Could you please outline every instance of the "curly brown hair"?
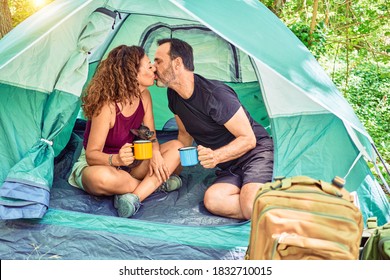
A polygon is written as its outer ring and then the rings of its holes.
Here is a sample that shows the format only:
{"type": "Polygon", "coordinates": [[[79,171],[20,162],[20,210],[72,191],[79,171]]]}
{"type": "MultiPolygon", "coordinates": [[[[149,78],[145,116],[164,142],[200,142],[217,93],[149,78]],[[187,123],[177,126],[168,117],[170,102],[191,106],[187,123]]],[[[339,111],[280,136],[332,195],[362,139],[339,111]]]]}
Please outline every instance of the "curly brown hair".
{"type": "Polygon", "coordinates": [[[145,52],[143,48],[138,46],[132,46],[120,45],[110,51],[107,58],[101,62],[94,76],[81,97],[83,110],[84,114],[87,119],[92,119],[93,116],[99,114],[104,104],[117,103],[124,103],[131,102],[135,98],[139,98],[141,94],[138,85],[137,74],[139,70],[141,59],[145,56],[145,52]]]}

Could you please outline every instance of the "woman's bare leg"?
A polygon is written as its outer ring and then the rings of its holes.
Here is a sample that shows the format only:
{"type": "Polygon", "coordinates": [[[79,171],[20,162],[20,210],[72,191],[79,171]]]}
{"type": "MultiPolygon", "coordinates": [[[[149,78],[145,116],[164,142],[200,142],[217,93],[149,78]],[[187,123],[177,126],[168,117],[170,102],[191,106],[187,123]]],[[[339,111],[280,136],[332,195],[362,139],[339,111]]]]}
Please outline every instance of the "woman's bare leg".
{"type": "Polygon", "coordinates": [[[129,173],[123,170],[118,170],[117,168],[109,166],[87,166],[83,171],[82,180],[85,191],[91,194],[96,195],[111,195],[129,193],[133,192],[137,186],[140,182],[140,181],[131,176],[129,173]]]}
{"type": "MultiPolygon", "coordinates": [[[[180,158],[178,150],[179,148],[183,147],[182,143],[176,140],[172,140],[160,145],[160,151],[170,174],[173,173],[180,163],[180,158]]],[[[155,174],[151,176],[147,175],[148,169],[146,169],[146,175],[140,183],[133,192],[135,194],[140,198],[140,201],[142,201],[155,191],[161,184],[155,174]]],[[[138,177],[137,174],[139,172],[145,172],[145,170],[142,170],[137,167],[134,171],[134,176],[138,177]]]]}
{"type": "MultiPolygon", "coordinates": [[[[142,201],[157,189],[161,184],[155,175],[150,176],[148,175],[149,167],[149,161],[145,160],[139,166],[135,167],[131,174],[125,171],[109,166],[89,166],[84,169],[82,179],[85,190],[89,193],[95,195],[112,195],[130,193],[136,194],[140,199],[142,201]],[[138,178],[144,178],[141,180],[138,178]]],[[[180,163],[180,159],[178,149],[183,146],[178,140],[173,140],[160,145],[160,150],[166,164],[171,175],[180,163]]]]}

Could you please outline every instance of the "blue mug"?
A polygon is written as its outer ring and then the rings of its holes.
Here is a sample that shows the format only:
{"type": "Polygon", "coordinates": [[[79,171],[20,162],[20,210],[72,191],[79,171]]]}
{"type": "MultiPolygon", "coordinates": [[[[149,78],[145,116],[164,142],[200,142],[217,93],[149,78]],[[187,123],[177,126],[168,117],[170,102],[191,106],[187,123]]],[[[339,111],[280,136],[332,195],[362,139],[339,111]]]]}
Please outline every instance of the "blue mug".
{"type": "Polygon", "coordinates": [[[182,167],[183,166],[193,166],[199,163],[198,156],[197,148],[192,146],[188,146],[190,147],[184,147],[179,149],[180,159],[182,167]]]}

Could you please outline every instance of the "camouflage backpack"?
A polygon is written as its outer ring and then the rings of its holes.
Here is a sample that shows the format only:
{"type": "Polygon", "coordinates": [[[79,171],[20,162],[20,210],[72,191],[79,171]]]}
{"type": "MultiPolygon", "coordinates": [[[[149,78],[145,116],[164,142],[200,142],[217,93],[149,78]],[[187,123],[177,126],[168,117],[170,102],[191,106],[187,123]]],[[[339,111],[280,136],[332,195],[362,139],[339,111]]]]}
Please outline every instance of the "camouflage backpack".
{"type": "Polygon", "coordinates": [[[367,220],[367,224],[368,230],[372,233],[364,245],[363,250],[361,255],[361,259],[366,260],[390,260],[390,222],[382,226],[377,227],[377,221],[376,217],[372,217],[367,220]]]}
{"type": "Polygon", "coordinates": [[[353,196],[343,188],[343,180],[337,177],[330,183],[302,176],[287,178],[275,178],[275,182],[266,183],[257,193],[252,214],[249,246],[245,258],[250,260],[257,259],[289,260],[308,259],[330,259],[334,260],[349,259],[359,259],[359,251],[363,228],[362,214],[353,202],[353,196]]]}

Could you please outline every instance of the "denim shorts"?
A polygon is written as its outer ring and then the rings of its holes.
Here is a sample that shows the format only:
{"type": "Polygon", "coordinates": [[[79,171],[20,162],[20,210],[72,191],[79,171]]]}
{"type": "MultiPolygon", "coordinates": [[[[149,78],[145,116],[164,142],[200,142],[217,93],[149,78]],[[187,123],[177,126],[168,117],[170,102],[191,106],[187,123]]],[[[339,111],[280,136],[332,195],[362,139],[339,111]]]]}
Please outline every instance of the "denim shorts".
{"type": "Polygon", "coordinates": [[[265,150],[264,152],[262,146],[257,146],[252,150],[250,151],[241,158],[233,165],[226,169],[222,170],[217,170],[216,173],[217,177],[213,184],[218,183],[227,183],[232,184],[240,188],[244,185],[250,183],[266,183],[272,181],[273,174],[273,170],[274,154],[273,150],[265,150]]]}

